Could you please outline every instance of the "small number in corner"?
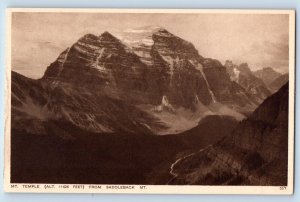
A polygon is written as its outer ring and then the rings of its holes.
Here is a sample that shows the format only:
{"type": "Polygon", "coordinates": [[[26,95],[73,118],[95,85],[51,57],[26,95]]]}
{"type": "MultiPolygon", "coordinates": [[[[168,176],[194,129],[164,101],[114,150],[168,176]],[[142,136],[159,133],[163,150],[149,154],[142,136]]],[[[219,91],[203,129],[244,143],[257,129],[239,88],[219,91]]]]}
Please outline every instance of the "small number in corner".
{"type": "Polygon", "coordinates": [[[279,189],[282,190],[286,190],[287,187],[285,186],[280,186],[279,189]]]}

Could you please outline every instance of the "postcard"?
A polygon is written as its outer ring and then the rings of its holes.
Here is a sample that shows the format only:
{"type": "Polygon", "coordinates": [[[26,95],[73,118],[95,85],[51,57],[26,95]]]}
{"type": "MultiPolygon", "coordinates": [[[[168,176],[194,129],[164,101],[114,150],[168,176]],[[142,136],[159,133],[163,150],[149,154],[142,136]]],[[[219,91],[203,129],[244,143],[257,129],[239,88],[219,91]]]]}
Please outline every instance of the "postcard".
{"type": "Polygon", "coordinates": [[[181,9],[74,9],[40,8],[9,8],[7,12],[6,62],[5,151],[5,192],[57,193],[121,193],[154,194],[293,194],[295,67],[295,10],[181,9]]]}

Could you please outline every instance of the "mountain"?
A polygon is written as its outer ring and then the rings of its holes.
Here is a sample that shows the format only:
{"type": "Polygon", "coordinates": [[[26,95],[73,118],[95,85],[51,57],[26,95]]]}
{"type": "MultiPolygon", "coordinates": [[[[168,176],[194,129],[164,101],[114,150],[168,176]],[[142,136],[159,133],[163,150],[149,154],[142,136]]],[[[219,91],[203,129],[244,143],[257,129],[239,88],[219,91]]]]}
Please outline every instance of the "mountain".
{"type": "Polygon", "coordinates": [[[255,71],[254,74],[255,76],[263,80],[266,85],[268,86],[276,79],[282,75],[283,74],[281,74],[273,69],[274,68],[269,67],[265,67],[265,68],[255,71]]]}
{"type": "MultiPolygon", "coordinates": [[[[21,81],[27,83],[29,88],[34,85],[34,93],[43,95],[43,99],[29,94],[29,100],[24,100],[25,104],[21,110],[28,112],[33,109],[38,110],[43,119],[62,119],[77,125],[92,132],[138,131],[154,134],[169,134],[180,133],[196,126],[201,119],[208,115],[230,115],[241,121],[250,113],[267,97],[271,94],[264,84],[262,80],[254,76],[247,64],[235,65],[228,60],[224,66],[217,60],[201,56],[195,48],[193,44],[176,36],[165,29],[160,27],[147,26],[135,29],[127,29],[116,37],[108,32],[104,32],[99,36],[87,34],[82,37],[69,48],[62,52],[54,62],[48,66],[42,78],[35,81],[24,77],[20,79],[21,75],[12,74],[13,79],[18,89],[13,92],[17,98],[22,91],[28,91],[28,89],[23,89],[21,81]],[[128,110],[133,111],[130,116],[116,115],[114,113],[122,114],[128,110]],[[112,112],[108,110],[107,106],[118,110],[112,112]],[[111,102],[122,107],[111,107],[111,102]],[[88,109],[88,113],[82,112],[88,109]],[[143,114],[143,118],[137,115],[143,114]]],[[[17,105],[15,108],[20,111],[17,105]]]]}
{"type": "Polygon", "coordinates": [[[287,73],[288,74],[284,74],[280,76],[274,80],[269,84],[269,88],[270,88],[272,92],[276,92],[277,91],[287,82],[288,82],[289,78],[289,74],[287,73]]]}
{"type": "Polygon", "coordinates": [[[42,183],[108,183],[125,184],[162,183],[170,177],[169,168],[176,159],[183,154],[189,153],[212,144],[218,139],[230,134],[235,126],[256,108],[268,94],[258,79],[250,74],[248,68],[238,67],[241,73],[239,81],[234,80],[226,67],[217,60],[201,56],[192,43],[178,37],[163,28],[150,26],[136,29],[128,29],[116,36],[106,31],[99,36],[91,34],[84,35],[70,47],[65,49],[54,62],[48,66],[42,78],[38,79],[31,79],[12,71],[11,94],[12,182],[28,183],[32,181],[42,183]],[[151,173],[155,173],[162,178],[152,177],[151,173]]]}
{"type": "Polygon", "coordinates": [[[174,177],[169,183],[172,184],[194,184],[217,185],[223,184],[232,185],[263,185],[282,186],[287,184],[288,130],[288,83],[286,83],[279,91],[266,99],[253,113],[250,117],[239,123],[237,127],[233,130],[232,134],[225,137],[218,142],[199,151],[186,156],[182,157],[172,164],[171,171],[174,177]]]}
{"type": "MultiPolygon", "coordinates": [[[[180,38],[160,27],[144,27],[144,28],[125,30],[118,38],[107,32],[97,36],[88,33],[82,37],[69,48],[62,52],[56,60],[48,66],[43,77],[38,82],[42,83],[55,91],[72,93],[74,88],[79,95],[86,91],[81,97],[98,95],[88,100],[100,99],[119,101],[150,117],[154,120],[155,124],[150,126],[144,123],[141,130],[157,134],[168,134],[179,133],[196,126],[199,121],[204,117],[211,114],[230,115],[239,120],[243,119],[245,115],[254,110],[260,99],[256,94],[251,93],[230,79],[225,67],[217,60],[202,57],[191,43],[180,38]]],[[[102,105],[97,107],[98,113],[93,115],[93,109],[88,116],[92,116],[90,129],[102,127],[103,131],[113,131],[121,129],[119,118],[113,118],[115,124],[109,124],[112,117],[100,119],[98,114],[102,113],[100,117],[106,117],[102,105]],[[115,125],[119,129],[114,129],[115,125]]],[[[82,126],[86,125],[79,114],[81,110],[79,106],[78,112],[73,111],[72,115],[76,116],[82,126]]],[[[75,101],[81,104],[83,100],[75,101]]]]}
{"type": "Polygon", "coordinates": [[[264,99],[271,95],[271,93],[261,78],[255,76],[255,75],[250,69],[247,63],[243,63],[239,65],[240,66],[234,64],[230,61],[227,60],[225,63],[225,66],[230,76],[231,80],[236,82],[255,98],[256,104],[260,104],[264,99]]]}

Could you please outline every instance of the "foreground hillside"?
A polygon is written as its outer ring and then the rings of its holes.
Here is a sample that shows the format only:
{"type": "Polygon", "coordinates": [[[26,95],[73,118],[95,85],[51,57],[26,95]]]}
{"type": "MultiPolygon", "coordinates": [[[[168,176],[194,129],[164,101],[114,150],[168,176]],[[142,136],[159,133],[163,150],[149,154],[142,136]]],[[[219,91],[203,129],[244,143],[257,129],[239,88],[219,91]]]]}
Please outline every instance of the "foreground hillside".
{"type": "Polygon", "coordinates": [[[276,93],[265,100],[255,111],[249,118],[243,121],[233,130],[232,134],[224,138],[215,144],[177,160],[171,167],[171,172],[174,177],[169,184],[204,184],[217,185],[221,184],[236,185],[242,184],[247,185],[287,185],[288,145],[288,82],[276,93]]]}

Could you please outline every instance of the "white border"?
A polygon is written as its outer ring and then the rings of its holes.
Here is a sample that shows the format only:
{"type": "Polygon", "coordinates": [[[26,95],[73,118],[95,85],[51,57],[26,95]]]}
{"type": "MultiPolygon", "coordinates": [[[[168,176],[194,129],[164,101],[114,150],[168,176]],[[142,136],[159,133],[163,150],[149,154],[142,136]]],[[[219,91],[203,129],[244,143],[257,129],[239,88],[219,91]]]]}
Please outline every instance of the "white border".
{"type": "MultiPolygon", "coordinates": [[[[6,89],[5,98],[6,106],[5,115],[5,144],[4,181],[4,188],[6,192],[18,192],[41,193],[103,193],[142,194],[264,194],[285,195],[293,193],[294,171],[294,130],[295,124],[294,120],[295,112],[294,104],[295,94],[295,10],[259,10],[237,9],[107,9],[76,9],[54,8],[10,8],[6,10],[7,22],[6,29],[6,89]],[[107,186],[115,186],[101,184],[102,189],[91,189],[88,184],[83,185],[84,189],[73,187],[77,185],[68,184],[69,188],[60,188],[64,184],[10,184],[10,151],[11,105],[11,19],[11,14],[14,12],[49,12],[72,13],[76,12],[89,13],[183,13],[195,13],[250,14],[289,14],[289,117],[288,160],[288,184],[286,187],[274,186],[211,186],[189,185],[146,185],[141,188],[140,185],[134,185],[135,189],[107,189],[107,186]],[[24,188],[23,186],[34,185],[40,188],[24,188]],[[50,186],[54,188],[44,188],[50,186]]],[[[127,186],[125,185],[115,185],[118,186],[127,186]]]]}

